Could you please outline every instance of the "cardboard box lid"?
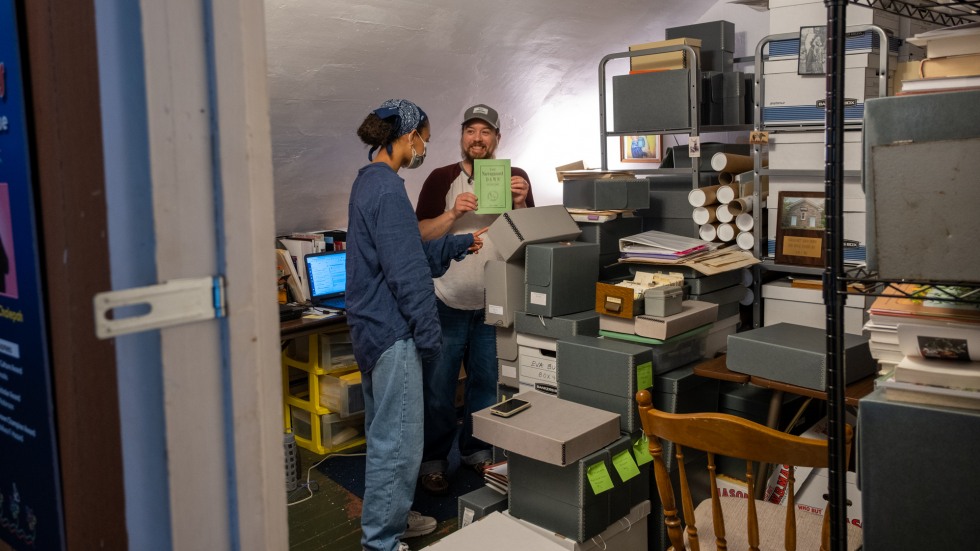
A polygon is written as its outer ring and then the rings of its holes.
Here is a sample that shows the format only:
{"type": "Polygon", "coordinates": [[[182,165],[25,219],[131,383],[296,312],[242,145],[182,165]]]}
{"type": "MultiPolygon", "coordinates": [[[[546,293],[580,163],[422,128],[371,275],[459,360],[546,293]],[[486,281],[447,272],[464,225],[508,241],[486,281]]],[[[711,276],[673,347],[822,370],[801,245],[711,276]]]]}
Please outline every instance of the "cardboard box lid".
{"type": "Polygon", "coordinates": [[[496,247],[499,254],[505,260],[510,261],[523,255],[527,244],[552,241],[575,240],[582,232],[563,205],[551,205],[539,207],[513,210],[502,214],[490,225],[487,235],[496,247]]]}
{"type": "Polygon", "coordinates": [[[515,519],[500,512],[495,512],[449,535],[425,549],[435,551],[485,551],[490,548],[512,551],[560,551],[564,548],[551,541],[545,536],[520,523],[515,519]]]}
{"type": "Polygon", "coordinates": [[[682,302],[682,312],[666,317],[658,317],[643,315],[635,317],[634,331],[637,335],[657,339],[666,339],[684,332],[716,321],[718,314],[718,304],[689,300],[682,302]]]}
{"type": "Polygon", "coordinates": [[[556,465],[567,465],[615,441],[619,436],[619,415],[564,400],[535,391],[527,391],[514,396],[532,403],[531,407],[511,417],[505,418],[493,415],[488,408],[473,413],[473,435],[500,448],[556,465]]]}

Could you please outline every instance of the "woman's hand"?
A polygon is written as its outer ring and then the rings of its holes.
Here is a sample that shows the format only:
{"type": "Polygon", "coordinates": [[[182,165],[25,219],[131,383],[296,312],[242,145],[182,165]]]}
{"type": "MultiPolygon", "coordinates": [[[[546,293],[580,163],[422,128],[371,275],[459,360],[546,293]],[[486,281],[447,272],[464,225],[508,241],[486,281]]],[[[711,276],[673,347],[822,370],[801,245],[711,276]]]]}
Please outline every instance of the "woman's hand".
{"type": "Polygon", "coordinates": [[[472,234],[474,238],[474,243],[468,248],[468,252],[472,254],[478,254],[480,249],[483,247],[483,240],[481,236],[488,231],[488,227],[485,227],[472,234]]]}

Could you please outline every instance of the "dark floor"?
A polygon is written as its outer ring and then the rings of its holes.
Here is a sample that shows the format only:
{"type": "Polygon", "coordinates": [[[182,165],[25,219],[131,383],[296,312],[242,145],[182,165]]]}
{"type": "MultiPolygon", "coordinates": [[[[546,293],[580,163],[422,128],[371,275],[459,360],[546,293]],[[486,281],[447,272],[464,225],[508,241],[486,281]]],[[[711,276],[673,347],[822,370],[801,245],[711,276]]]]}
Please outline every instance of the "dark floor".
{"type": "MultiPolygon", "coordinates": [[[[360,541],[361,535],[360,523],[361,499],[323,474],[319,469],[311,467],[324,458],[299,447],[302,470],[300,483],[304,485],[308,476],[314,490],[312,493],[302,486],[288,495],[288,508],[290,551],[361,551],[360,541]]],[[[440,522],[434,533],[406,541],[413,551],[423,548],[456,530],[458,519],[452,518],[440,522]]],[[[343,452],[344,454],[363,453],[362,447],[343,452]]]]}

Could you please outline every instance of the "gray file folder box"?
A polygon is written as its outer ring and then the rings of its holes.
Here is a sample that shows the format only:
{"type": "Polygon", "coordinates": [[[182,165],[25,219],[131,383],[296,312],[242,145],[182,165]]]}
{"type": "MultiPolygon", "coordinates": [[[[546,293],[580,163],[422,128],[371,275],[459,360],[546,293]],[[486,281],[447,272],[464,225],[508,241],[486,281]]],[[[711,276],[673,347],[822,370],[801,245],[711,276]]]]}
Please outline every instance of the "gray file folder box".
{"type": "Polygon", "coordinates": [[[582,233],[563,205],[550,205],[540,207],[517,209],[501,214],[490,226],[486,235],[494,244],[502,259],[508,261],[521,260],[527,244],[567,240],[574,240],[582,233]]]}
{"type": "Polygon", "coordinates": [[[520,262],[506,262],[499,260],[488,260],[484,267],[485,280],[486,284],[485,293],[485,324],[503,327],[509,327],[513,325],[515,312],[523,309],[524,297],[524,281],[525,277],[524,264],[520,262]]]}
{"type": "Polygon", "coordinates": [[[642,219],[638,217],[620,217],[616,219],[601,223],[585,222],[578,222],[579,226],[582,232],[578,239],[579,241],[599,244],[599,256],[613,254],[619,255],[619,239],[642,232],[642,219]]]}
{"type": "MultiPolygon", "coordinates": [[[[692,368],[702,361],[699,360],[656,376],[652,395],[654,408],[669,413],[678,413],[713,412],[718,410],[720,380],[695,375],[692,368]]],[[[666,442],[664,449],[664,460],[669,471],[673,471],[676,463],[676,456],[673,442],[666,442]]],[[[685,463],[689,463],[703,456],[704,452],[688,449],[685,453],[685,463]]]]}
{"type": "Polygon", "coordinates": [[[978,160],[976,138],[980,137],[980,90],[934,93],[870,99],[865,103],[863,180],[867,202],[868,268],[877,269],[881,278],[977,281],[980,273],[980,255],[972,254],[980,229],[975,212],[977,203],[976,168],[978,160]],[[879,173],[882,168],[891,169],[900,179],[879,173]],[[937,212],[943,223],[936,223],[937,212]],[[930,159],[921,155],[937,155],[930,159]]]}
{"type": "MultiPolygon", "coordinates": [[[[746,288],[741,284],[741,278],[739,284],[705,293],[696,294],[692,291],[689,296],[689,300],[696,300],[713,303],[721,305],[723,304],[738,303],[745,296],[746,288]]],[[[719,314],[719,318],[723,318],[719,314]]]]}
{"type": "Polygon", "coordinates": [[[631,210],[649,207],[649,184],[646,179],[628,178],[611,178],[609,179],[566,179],[562,187],[563,199],[563,205],[568,208],[574,208],[598,211],[605,210],[631,210]]]}
{"type": "Polygon", "coordinates": [[[646,133],[657,130],[669,130],[682,129],[691,127],[691,111],[689,89],[689,80],[690,68],[656,72],[613,76],[613,124],[615,132],[627,132],[646,133]]]}
{"type": "Polygon", "coordinates": [[[552,317],[546,317],[519,312],[515,313],[515,327],[519,333],[556,339],[560,339],[577,335],[597,337],[599,333],[599,314],[593,310],[552,317]]]}
{"type": "MultiPolygon", "coordinates": [[[[728,340],[727,367],[734,371],[821,391],[826,391],[826,331],[822,328],[815,328],[786,323],[778,323],[773,325],[729,335],[728,340]]],[[[858,335],[844,334],[845,383],[850,383],[876,373],[876,363],[871,357],[867,338],[858,335]]]]}
{"type": "MultiPolygon", "coordinates": [[[[709,276],[689,277],[686,274],[684,283],[689,289],[690,295],[705,295],[729,287],[742,284],[743,279],[743,275],[741,270],[733,270],[709,276]]],[[[671,271],[668,267],[662,271],[671,271]]]]}
{"type": "Polygon", "coordinates": [[[711,76],[710,83],[709,111],[710,115],[709,124],[716,125],[738,125],[746,123],[745,108],[746,82],[745,73],[738,71],[716,73],[711,76]]]}
{"type": "Polygon", "coordinates": [[[578,386],[559,383],[558,388],[558,396],[562,399],[610,412],[619,414],[619,431],[624,432],[632,432],[642,429],[635,398],[619,395],[609,394],[578,386]]]}
{"type": "Polygon", "coordinates": [[[462,529],[464,521],[470,522],[478,520],[496,511],[503,511],[507,509],[508,499],[507,495],[494,490],[487,486],[483,486],[458,498],[458,527],[462,529]]]}
{"type": "Polygon", "coordinates": [[[519,349],[516,338],[516,330],[512,327],[508,328],[500,327],[496,327],[496,347],[497,357],[502,360],[517,362],[519,349]]]}
{"type": "MultiPolygon", "coordinates": [[[[558,377],[559,386],[568,384],[612,395],[635,398],[636,392],[650,387],[639,388],[637,384],[638,374],[642,380],[652,374],[652,354],[650,347],[616,340],[581,336],[574,336],[557,341],[558,377]]],[[[647,379],[652,381],[652,376],[647,379]]]]}
{"type": "Polygon", "coordinates": [[[680,38],[693,38],[701,40],[700,65],[702,71],[709,71],[730,72],[733,68],[733,53],[735,49],[735,28],[734,23],[722,20],[714,21],[668,28],[665,31],[665,39],[670,40],[680,38]]]}
{"type": "Polygon", "coordinates": [[[595,304],[595,283],[598,279],[599,245],[592,243],[567,241],[563,242],[540,243],[528,245],[526,252],[526,283],[524,309],[526,313],[551,317],[592,310],[595,304]]]}

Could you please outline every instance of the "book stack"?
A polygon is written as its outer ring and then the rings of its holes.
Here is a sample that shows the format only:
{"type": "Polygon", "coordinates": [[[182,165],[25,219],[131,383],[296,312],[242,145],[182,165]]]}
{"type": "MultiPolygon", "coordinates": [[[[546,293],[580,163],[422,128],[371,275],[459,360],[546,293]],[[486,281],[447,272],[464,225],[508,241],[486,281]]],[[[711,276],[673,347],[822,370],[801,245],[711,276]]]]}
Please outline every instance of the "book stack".
{"type": "Polygon", "coordinates": [[[900,70],[902,81],[901,90],[898,95],[976,89],[980,89],[980,23],[972,23],[954,27],[935,30],[919,34],[909,39],[909,43],[926,48],[926,58],[906,63],[905,70],[900,70]]]}
{"type": "Polygon", "coordinates": [[[483,473],[486,486],[502,494],[507,495],[509,490],[509,481],[506,461],[502,461],[491,465],[486,468],[483,473]]]}
{"type": "Polygon", "coordinates": [[[868,332],[871,355],[879,362],[879,374],[884,375],[892,373],[897,365],[905,358],[913,347],[911,328],[906,328],[906,343],[904,349],[899,334],[899,325],[936,328],[930,332],[939,335],[952,332],[961,326],[980,329],[980,297],[975,297],[973,302],[967,301],[955,303],[935,299],[965,296],[971,289],[946,286],[927,286],[912,284],[899,284],[874,301],[869,309],[869,320],[863,328],[868,332]]]}
{"type": "Polygon", "coordinates": [[[976,317],[976,304],[966,304],[954,309],[972,314],[961,315],[960,322],[946,321],[920,316],[910,316],[903,319],[897,324],[894,336],[901,358],[897,361],[892,374],[881,383],[889,400],[980,409],[980,318],[976,317]]]}

